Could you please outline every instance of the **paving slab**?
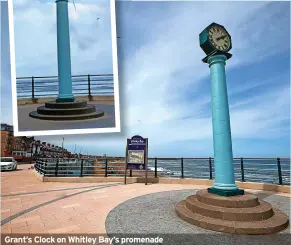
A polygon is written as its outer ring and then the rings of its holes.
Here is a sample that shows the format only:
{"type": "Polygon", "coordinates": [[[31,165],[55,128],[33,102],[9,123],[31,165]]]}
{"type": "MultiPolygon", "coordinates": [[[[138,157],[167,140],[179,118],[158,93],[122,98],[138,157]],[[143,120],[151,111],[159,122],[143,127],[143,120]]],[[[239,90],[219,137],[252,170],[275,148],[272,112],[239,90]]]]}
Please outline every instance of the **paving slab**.
{"type": "MultiPolygon", "coordinates": [[[[129,202],[137,203],[139,207],[133,206],[129,207],[129,212],[124,212],[124,207],[119,214],[116,224],[120,226],[118,231],[134,232],[141,231],[145,227],[152,225],[152,228],[160,226],[155,232],[161,231],[162,228],[167,232],[172,232],[168,225],[173,217],[166,216],[169,210],[173,210],[177,201],[184,198],[190,194],[194,194],[198,190],[205,189],[209,186],[202,185],[180,184],[152,184],[146,185],[142,183],[130,184],[125,185],[122,183],[74,183],[52,182],[41,182],[34,175],[30,164],[18,166],[19,170],[10,172],[1,172],[1,211],[2,220],[10,217],[14,215],[20,214],[1,226],[2,233],[9,234],[43,234],[41,235],[58,234],[64,235],[73,234],[88,234],[94,236],[97,234],[106,234],[107,230],[111,235],[116,229],[111,230],[106,227],[112,218],[112,214],[118,214],[118,209],[129,202]],[[38,205],[38,207],[28,212],[23,212],[30,208],[34,208],[38,205]],[[153,217],[153,212],[160,216],[153,217]],[[149,216],[147,220],[143,220],[145,216],[149,216]],[[153,200],[151,195],[157,195],[153,200]],[[157,210],[163,210],[159,214],[157,210]],[[134,222],[135,226],[129,223],[134,222]]],[[[273,200],[273,205],[288,213],[289,209],[289,204],[281,200],[290,199],[290,194],[286,193],[277,193],[252,190],[247,190],[270,202],[273,200]]],[[[179,218],[179,225],[174,229],[178,231],[181,227],[187,233],[183,234],[180,233],[179,237],[188,236],[187,229],[184,225],[190,225],[179,218]]],[[[205,234],[205,230],[202,229],[194,231],[195,235],[205,234]]],[[[202,236],[197,240],[201,242],[206,236],[202,236]]],[[[213,239],[207,239],[209,243],[213,239]]],[[[207,238],[210,233],[207,231],[207,238]]],[[[175,243],[178,244],[188,244],[186,243],[175,243]]],[[[281,241],[280,245],[285,244],[281,241]]]]}
{"type": "Polygon", "coordinates": [[[93,105],[98,109],[104,110],[105,115],[102,117],[94,119],[83,120],[67,121],[59,121],[43,120],[32,118],[29,115],[30,112],[37,110],[37,106],[38,107],[42,105],[38,104],[18,105],[18,131],[32,131],[55,130],[78,129],[84,129],[88,128],[92,129],[97,128],[110,128],[115,127],[115,106],[107,104],[100,104],[95,101],[91,101],[93,102],[88,102],[88,104],[93,105]]]}
{"type": "MultiPolygon", "coordinates": [[[[165,239],[164,243],[169,245],[188,244],[215,244],[219,245],[232,244],[267,244],[272,245],[281,244],[290,244],[290,227],[275,235],[253,236],[233,235],[207,230],[191,224],[179,218],[175,211],[176,204],[191,195],[195,195],[198,190],[193,189],[191,190],[175,190],[149,194],[133,198],[119,205],[110,212],[106,220],[106,230],[109,237],[118,236],[121,238],[131,233],[131,237],[136,236],[149,236],[154,237],[159,235],[165,239]]],[[[290,211],[290,196],[284,196],[269,193],[269,195],[265,195],[264,200],[268,201],[272,205],[282,207],[279,209],[289,215],[290,211]]],[[[139,244],[129,242],[123,244],[139,244]]]]}

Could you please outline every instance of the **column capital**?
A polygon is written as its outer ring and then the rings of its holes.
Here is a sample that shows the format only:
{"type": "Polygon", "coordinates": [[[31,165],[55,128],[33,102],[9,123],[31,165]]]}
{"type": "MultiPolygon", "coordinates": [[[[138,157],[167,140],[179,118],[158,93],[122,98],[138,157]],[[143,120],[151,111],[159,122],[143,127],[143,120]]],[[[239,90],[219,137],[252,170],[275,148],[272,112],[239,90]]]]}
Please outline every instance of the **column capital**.
{"type": "Polygon", "coordinates": [[[209,63],[208,60],[212,57],[216,56],[220,56],[221,55],[226,57],[226,59],[230,59],[232,56],[233,55],[227,52],[224,52],[216,50],[212,52],[202,59],[203,62],[205,63],[209,63]]]}
{"type": "Polygon", "coordinates": [[[209,65],[209,67],[213,65],[213,64],[220,63],[224,65],[226,64],[227,57],[225,56],[227,55],[220,54],[218,55],[214,55],[208,58],[207,62],[209,65]]]}

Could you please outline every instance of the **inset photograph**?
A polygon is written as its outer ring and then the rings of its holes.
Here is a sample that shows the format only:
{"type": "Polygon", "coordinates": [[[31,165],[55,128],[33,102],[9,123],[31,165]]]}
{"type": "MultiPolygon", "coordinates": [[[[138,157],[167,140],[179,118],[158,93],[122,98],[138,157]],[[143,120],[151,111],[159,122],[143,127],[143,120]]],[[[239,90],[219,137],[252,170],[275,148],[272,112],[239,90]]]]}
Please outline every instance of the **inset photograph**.
{"type": "Polygon", "coordinates": [[[9,7],[9,17],[12,85],[13,107],[13,119],[16,136],[63,134],[94,133],[120,132],[118,81],[116,28],[115,17],[115,0],[103,0],[99,1],[87,0],[74,1],[70,0],[44,1],[33,0],[28,2],[13,0],[9,7]]]}

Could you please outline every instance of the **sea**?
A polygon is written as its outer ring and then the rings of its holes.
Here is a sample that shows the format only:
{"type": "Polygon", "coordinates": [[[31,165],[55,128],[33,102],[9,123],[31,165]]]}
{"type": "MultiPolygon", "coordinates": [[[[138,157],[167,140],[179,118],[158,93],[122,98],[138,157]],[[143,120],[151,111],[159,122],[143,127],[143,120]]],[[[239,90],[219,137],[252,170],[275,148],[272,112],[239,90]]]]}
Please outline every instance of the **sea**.
{"type": "MultiPolygon", "coordinates": [[[[273,158],[274,159],[243,159],[244,181],[249,182],[255,182],[279,184],[279,179],[277,159],[273,158]]],[[[193,158],[189,159],[183,159],[184,178],[189,178],[210,179],[210,174],[209,159],[197,159],[193,158]]],[[[182,178],[181,165],[181,159],[157,159],[157,171],[159,176],[178,178],[182,178]]],[[[286,185],[290,185],[290,159],[280,159],[280,163],[282,176],[282,184],[286,185]]],[[[70,169],[70,174],[66,173],[67,176],[80,176],[80,168],[81,160],[74,160],[73,162],[69,162],[71,166],[75,165],[74,169],[70,169]]],[[[235,180],[242,181],[241,166],[241,159],[234,159],[235,180]]],[[[95,160],[92,159],[84,162],[84,167],[83,174],[88,176],[92,175],[92,168],[95,164],[95,160]]],[[[108,159],[108,169],[111,170],[107,174],[114,176],[119,175],[124,175],[123,173],[112,171],[116,165],[120,167],[121,161],[116,161],[112,162],[108,159]]],[[[154,172],[155,170],[155,159],[148,159],[148,170],[154,172]]],[[[212,157],[212,178],[215,179],[215,169],[212,157]]],[[[51,164],[51,174],[55,175],[55,166],[51,164]]],[[[103,163],[102,169],[105,169],[105,161],[101,160],[103,163]]],[[[55,164],[55,159],[50,163],[55,164]]],[[[58,168],[62,168],[60,164],[58,168]]],[[[68,169],[67,165],[64,169],[68,169]]],[[[137,171],[141,173],[145,171],[137,171]]]]}
{"type": "MultiPolygon", "coordinates": [[[[34,80],[34,98],[49,97],[53,97],[58,95],[58,78],[54,76],[55,77],[41,77],[43,78],[35,77],[34,80]]],[[[113,75],[90,75],[90,89],[91,95],[114,95],[114,90],[113,75]]],[[[26,98],[32,98],[32,77],[26,77],[24,78],[17,78],[17,99],[26,98]]],[[[88,78],[88,74],[83,76],[72,76],[72,82],[73,94],[81,96],[82,95],[88,95],[89,93],[88,78]]]]}
{"type": "MultiPolygon", "coordinates": [[[[244,180],[247,181],[271,183],[279,183],[277,160],[275,159],[244,159],[244,180]]],[[[184,159],[184,178],[196,178],[209,179],[210,177],[209,164],[208,159],[204,160],[198,159],[184,159]]],[[[90,75],[90,91],[92,95],[114,95],[114,90],[113,75],[90,75]]],[[[58,95],[58,77],[52,77],[34,78],[34,97],[38,98],[58,95]]],[[[181,177],[181,160],[160,160],[159,158],[157,166],[159,174],[171,177],[181,177]]],[[[73,95],[89,95],[88,75],[83,76],[72,76],[73,95]]],[[[27,78],[17,78],[17,98],[32,98],[32,77],[27,78]]],[[[290,185],[290,160],[281,160],[282,183],[286,185],[290,185]]],[[[235,177],[238,182],[242,180],[240,159],[234,159],[235,177]]],[[[149,160],[148,166],[150,171],[154,171],[154,160],[149,160]]],[[[214,165],[212,161],[212,177],[215,178],[214,165]]]]}
{"type": "MultiPolygon", "coordinates": [[[[277,163],[277,159],[253,159],[249,160],[243,159],[244,173],[244,180],[246,181],[255,182],[274,183],[278,184],[279,182],[278,168],[277,163]]],[[[184,178],[193,178],[210,179],[209,160],[191,159],[183,159],[184,173],[184,178]]],[[[157,167],[159,174],[171,177],[181,177],[181,160],[157,160],[157,167]]],[[[290,160],[281,160],[280,163],[281,165],[282,181],[284,185],[290,185],[290,160]]],[[[235,176],[236,181],[242,181],[241,168],[241,163],[240,159],[235,159],[234,162],[235,176]]],[[[154,160],[149,160],[148,165],[148,170],[154,171],[155,167],[154,160]]],[[[212,176],[214,180],[215,174],[213,159],[212,160],[212,176]]]]}

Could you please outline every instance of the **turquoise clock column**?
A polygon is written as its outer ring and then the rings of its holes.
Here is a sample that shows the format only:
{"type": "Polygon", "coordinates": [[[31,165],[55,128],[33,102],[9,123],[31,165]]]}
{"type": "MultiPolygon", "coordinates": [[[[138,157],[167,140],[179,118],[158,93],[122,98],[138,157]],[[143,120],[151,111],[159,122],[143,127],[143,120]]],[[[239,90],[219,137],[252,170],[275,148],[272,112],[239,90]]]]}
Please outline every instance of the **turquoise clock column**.
{"type": "Polygon", "coordinates": [[[63,121],[78,120],[84,120],[96,118],[104,116],[104,111],[100,109],[96,109],[95,105],[88,105],[86,100],[81,100],[75,99],[72,90],[71,68],[70,45],[69,23],[68,8],[68,0],[56,0],[57,24],[57,42],[58,72],[58,76],[59,92],[56,100],[46,102],[44,106],[37,107],[37,110],[30,112],[29,116],[33,118],[45,120],[63,121]]]}
{"type": "Polygon", "coordinates": [[[227,90],[225,68],[227,57],[222,54],[218,55],[214,55],[209,57],[207,61],[210,67],[211,85],[212,111],[213,138],[214,154],[215,182],[213,186],[207,190],[208,192],[219,195],[228,196],[240,195],[244,193],[244,191],[239,189],[235,183],[232,146],[231,130],[230,123],[229,108],[227,90]]]}
{"type": "Polygon", "coordinates": [[[179,217],[185,221],[203,228],[220,232],[249,235],[258,235],[274,233],[286,228],[289,223],[288,216],[284,213],[278,210],[271,210],[270,204],[262,203],[255,195],[248,193],[244,193],[244,190],[238,188],[235,182],[231,133],[229,109],[225,68],[226,62],[233,55],[227,52],[232,48],[231,41],[231,37],[224,27],[216,23],[212,23],[199,34],[200,46],[207,56],[201,60],[209,65],[210,69],[213,136],[214,158],[215,180],[214,185],[206,190],[200,190],[194,195],[189,196],[177,204],[175,209],[179,217]],[[270,211],[267,216],[265,207],[267,204],[270,211]]]}
{"type": "Polygon", "coordinates": [[[70,48],[69,20],[68,13],[68,0],[56,0],[57,18],[57,40],[58,62],[58,73],[59,93],[56,102],[74,102],[74,97],[72,93],[71,67],[70,48]]]}

